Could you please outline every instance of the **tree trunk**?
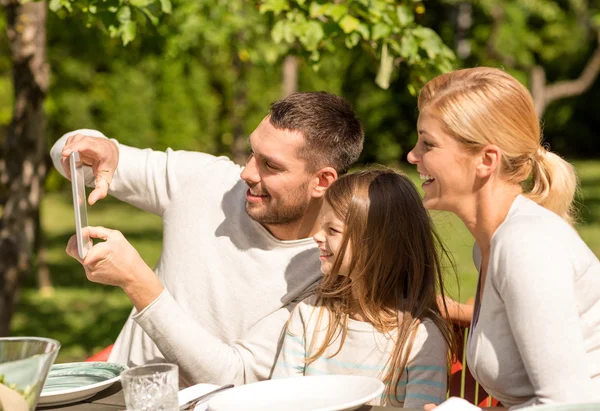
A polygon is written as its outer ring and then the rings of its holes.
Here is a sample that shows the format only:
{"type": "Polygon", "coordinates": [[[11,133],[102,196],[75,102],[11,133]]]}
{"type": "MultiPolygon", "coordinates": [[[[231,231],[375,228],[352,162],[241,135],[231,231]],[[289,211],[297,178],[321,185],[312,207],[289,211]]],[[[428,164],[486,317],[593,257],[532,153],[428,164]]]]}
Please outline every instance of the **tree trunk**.
{"type": "Polygon", "coordinates": [[[535,65],[530,71],[530,88],[536,111],[539,117],[541,117],[545,111],[546,107],[546,98],[545,94],[546,88],[546,78],[545,69],[539,65],[535,65]]]}
{"type": "Polygon", "coordinates": [[[13,67],[14,101],[14,112],[0,160],[0,184],[6,196],[0,223],[0,336],[9,335],[11,320],[21,281],[31,270],[35,243],[36,223],[47,169],[45,159],[47,152],[47,143],[45,137],[45,129],[46,121],[43,109],[43,102],[47,91],[49,78],[49,69],[46,59],[46,16],[47,6],[45,1],[22,3],[18,0],[0,0],[5,9],[8,39],[10,44],[13,67]]]}
{"type": "Polygon", "coordinates": [[[35,265],[37,268],[38,289],[42,295],[51,295],[53,292],[53,287],[50,273],[46,257],[46,244],[41,224],[41,212],[38,207],[38,212],[36,218],[35,246],[34,250],[37,255],[37,259],[35,265]]]}
{"type": "Polygon", "coordinates": [[[283,82],[282,80],[283,96],[284,98],[296,92],[298,88],[298,61],[296,56],[290,55],[286,56],[283,62],[283,82]]]}
{"type": "Polygon", "coordinates": [[[471,55],[471,42],[469,38],[469,32],[473,23],[473,14],[472,5],[467,2],[463,2],[458,4],[456,16],[456,40],[455,46],[458,57],[463,60],[467,58],[471,55]]]}

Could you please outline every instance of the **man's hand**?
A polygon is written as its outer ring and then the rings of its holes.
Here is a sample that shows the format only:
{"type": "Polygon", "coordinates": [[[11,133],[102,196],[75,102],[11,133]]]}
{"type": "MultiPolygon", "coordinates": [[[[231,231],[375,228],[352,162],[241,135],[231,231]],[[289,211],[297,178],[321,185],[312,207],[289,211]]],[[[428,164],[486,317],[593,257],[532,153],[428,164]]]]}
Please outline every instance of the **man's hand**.
{"type": "Polygon", "coordinates": [[[105,240],[94,245],[82,261],[78,256],[76,235],[72,236],[69,241],[66,250],[68,254],[82,263],[88,279],[93,282],[120,287],[125,291],[136,307],[139,312],[156,299],[165,289],[151,269],[143,260],[137,251],[125,238],[120,231],[99,227],[88,227],[83,230],[92,238],[105,240]]]}
{"type": "Polygon", "coordinates": [[[88,198],[88,202],[91,206],[98,200],[106,197],[119,160],[119,152],[115,143],[108,139],[102,138],[96,138],[78,134],[68,138],[62,151],[61,163],[66,174],[70,179],[69,156],[71,152],[78,151],[82,162],[86,165],[91,166],[95,179],[95,188],[90,194],[88,198]]]}

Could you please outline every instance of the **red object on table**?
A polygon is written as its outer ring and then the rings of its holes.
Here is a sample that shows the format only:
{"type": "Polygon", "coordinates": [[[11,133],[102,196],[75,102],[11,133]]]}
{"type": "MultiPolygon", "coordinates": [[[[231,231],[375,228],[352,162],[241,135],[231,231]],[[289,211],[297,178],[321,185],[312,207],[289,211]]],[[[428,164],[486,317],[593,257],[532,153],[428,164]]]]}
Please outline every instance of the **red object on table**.
{"type": "Polygon", "coordinates": [[[114,344],[111,344],[95,354],[84,361],[88,362],[106,362],[112,350],[114,344]]]}
{"type": "Polygon", "coordinates": [[[458,351],[456,360],[452,363],[450,371],[449,390],[449,397],[455,396],[460,397],[480,407],[487,407],[500,405],[498,400],[490,396],[477,382],[473,377],[467,366],[465,349],[469,330],[468,328],[456,326],[455,331],[456,340],[458,351]]]}

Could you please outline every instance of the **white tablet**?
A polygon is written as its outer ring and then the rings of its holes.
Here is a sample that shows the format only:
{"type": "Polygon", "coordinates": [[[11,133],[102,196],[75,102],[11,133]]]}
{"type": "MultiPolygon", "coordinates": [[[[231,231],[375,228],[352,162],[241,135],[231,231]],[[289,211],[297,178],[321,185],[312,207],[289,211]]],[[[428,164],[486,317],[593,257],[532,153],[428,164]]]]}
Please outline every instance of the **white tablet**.
{"type": "Polygon", "coordinates": [[[81,259],[85,258],[89,249],[91,248],[92,244],[88,235],[83,235],[83,228],[88,226],[84,172],[83,166],[78,152],[72,152],[70,156],[70,169],[72,189],[73,204],[74,208],[76,232],[78,254],[81,259]]]}

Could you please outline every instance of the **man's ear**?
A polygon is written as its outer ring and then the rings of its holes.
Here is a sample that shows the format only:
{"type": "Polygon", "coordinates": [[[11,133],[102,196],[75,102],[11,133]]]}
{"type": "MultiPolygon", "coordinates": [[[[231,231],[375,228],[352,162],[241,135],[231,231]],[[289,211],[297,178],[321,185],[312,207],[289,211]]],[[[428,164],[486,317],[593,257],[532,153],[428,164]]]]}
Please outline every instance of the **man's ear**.
{"type": "Polygon", "coordinates": [[[499,147],[495,145],[487,145],[479,152],[478,162],[476,166],[476,173],[477,177],[482,178],[488,178],[494,174],[500,167],[502,158],[502,153],[499,147]]]}
{"type": "Polygon", "coordinates": [[[314,180],[316,183],[312,191],[312,198],[323,198],[326,191],[331,185],[338,177],[337,171],[331,167],[325,167],[317,171],[314,175],[314,180]]]}

